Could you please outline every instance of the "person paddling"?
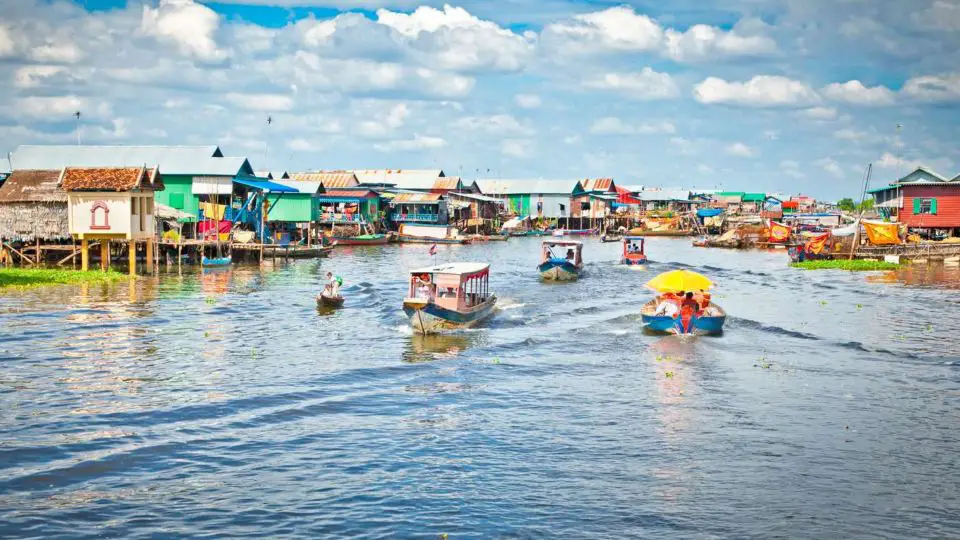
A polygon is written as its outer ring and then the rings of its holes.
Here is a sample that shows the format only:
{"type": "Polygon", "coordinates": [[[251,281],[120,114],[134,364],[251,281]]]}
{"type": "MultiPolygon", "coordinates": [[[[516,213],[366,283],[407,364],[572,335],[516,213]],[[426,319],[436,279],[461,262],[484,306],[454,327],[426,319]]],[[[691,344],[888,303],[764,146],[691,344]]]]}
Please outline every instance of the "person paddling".
{"type": "Polygon", "coordinates": [[[332,272],[327,272],[327,284],[325,287],[324,291],[328,297],[335,298],[339,296],[339,288],[342,283],[342,278],[333,275],[332,272]]]}

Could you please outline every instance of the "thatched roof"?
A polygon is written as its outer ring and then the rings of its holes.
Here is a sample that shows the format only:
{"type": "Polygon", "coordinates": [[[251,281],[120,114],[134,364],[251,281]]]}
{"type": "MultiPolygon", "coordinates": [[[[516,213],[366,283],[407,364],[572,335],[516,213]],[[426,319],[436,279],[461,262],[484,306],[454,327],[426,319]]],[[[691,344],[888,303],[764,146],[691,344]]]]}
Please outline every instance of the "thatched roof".
{"type": "Polygon", "coordinates": [[[121,192],[137,190],[162,190],[164,186],[156,169],[148,169],[144,167],[126,167],[92,168],[68,167],[63,170],[60,180],[61,187],[66,191],[112,191],[121,192]]]}
{"type": "Polygon", "coordinates": [[[65,204],[67,200],[67,194],[58,185],[60,170],[17,170],[10,175],[0,188],[0,204],[7,203],[32,202],[61,202],[65,204]]]}

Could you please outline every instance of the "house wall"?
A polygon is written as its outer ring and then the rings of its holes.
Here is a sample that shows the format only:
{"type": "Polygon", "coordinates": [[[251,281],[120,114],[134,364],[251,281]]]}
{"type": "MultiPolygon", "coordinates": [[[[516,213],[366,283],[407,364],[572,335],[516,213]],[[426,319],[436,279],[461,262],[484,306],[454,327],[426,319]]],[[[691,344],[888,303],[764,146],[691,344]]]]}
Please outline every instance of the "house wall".
{"type": "Polygon", "coordinates": [[[155,234],[154,205],[154,197],[152,192],[135,193],[125,192],[76,192],[68,194],[69,232],[81,239],[86,236],[115,235],[127,238],[152,238],[155,234]]]}
{"type": "Polygon", "coordinates": [[[196,217],[199,215],[199,198],[192,193],[193,176],[169,175],[163,174],[164,190],[155,192],[154,197],[156,202],[188,213],[196,217]]]}
{"type": "Polygon", "coordinates": [[[319,218],[318,205],[314,204],[313,198],[313,194],[307,193],[285,193],[281,195],[270,195],[269,200],[272,206],[268,214],[268,221],[272,222],[279,221],[300,223],[313,221],[319,218]]]}
{"type": "Polygon", "coordinates": [[[0,239],[11,241],[34,242],[38,237],[45,241],[66,239],[70,238],[69,221],[66,202],[17,202],[0,204],[0,239]]]}
{"type": "Polygon", "coordinates": [[[899,220],[910,227],[925,228],[960,228],[960,186],[935,185],[937,186],[903,186],[902,191],[904,202],[899,214],[899,220]],[[914,200],[918,198],[931,198],[937,200],[937,209],[936,214],[914,214],[914,200]]]}

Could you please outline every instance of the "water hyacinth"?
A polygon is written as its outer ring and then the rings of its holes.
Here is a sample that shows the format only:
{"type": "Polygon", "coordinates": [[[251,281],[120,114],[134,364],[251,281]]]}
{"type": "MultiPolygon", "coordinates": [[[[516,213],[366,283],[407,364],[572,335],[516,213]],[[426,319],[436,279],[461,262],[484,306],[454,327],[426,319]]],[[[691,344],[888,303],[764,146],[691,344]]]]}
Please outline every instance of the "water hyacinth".
{"type": "Polygon", "coordinates": [[[91,282],[104,282],[115,281],[126,278],[126,274],[114,271],[105,272],[99,271],[84,271],[53,269],[42,269],[9,268],[0,270],[0,288],[7,287],[20,287],[53,284],[63,284],[91,282]]]}
{"type": "Polygon", "coordinates": [[[873,271],[894,270],[899,268],[900,264],[878,261],[857,259],[851,260],[838,260],[813,260],[791,263],[790,267],[806,270],[827,270],[831,269],[853,271],[873,271]]]}

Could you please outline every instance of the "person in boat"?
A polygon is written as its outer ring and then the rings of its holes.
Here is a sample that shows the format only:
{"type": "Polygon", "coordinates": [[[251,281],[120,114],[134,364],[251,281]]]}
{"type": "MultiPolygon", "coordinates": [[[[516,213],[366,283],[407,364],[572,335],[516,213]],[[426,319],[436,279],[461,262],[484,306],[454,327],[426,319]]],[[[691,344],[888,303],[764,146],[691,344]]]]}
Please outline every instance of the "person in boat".
{"type": "Polygon", "coordinates": [[[694,292],[686,292],[686,294],[684,295],[680,305],[681,310],[685,308],[691,308],[695,314],[700,312],[700,305],[694,297],[694,292]]]}
{"type": "Polygon", "coordinates": [[[679,307],[672,293],[666,293],[660,296],[655,313],[656,316],[663,316],[674,317],[679,310],[679,307]]]}
{"type": "Polygon", "coordinates": [[[569,261],[574,262],[575,254],[573,249],[568,249],[567,253],[566,254],[566,259],[569,261]]]}
{"type": "Polygon", "coordinates": [[[700,306],[700,309],[705,311],[709,306],[711,297],[710,293],[702,289],[701,289],[695,297],[700,306]]]}
{"type": "Polygon", "coordinates": [[[416,286],[417,297],[423,299],[430,299],[431,295],[431,288],[428,276],[419,276],[416,278],[417,288],[416,286]]]}
{"type": "Polygon", "coordinates": [[[328,297],[335,298],[339,296],[339,290],[340,284],[342,280],[338,276],[334,276],[332,272],[328,272],[326,278],[327,276],[327,283],[325,287],[324,291],[328,297]]]}

